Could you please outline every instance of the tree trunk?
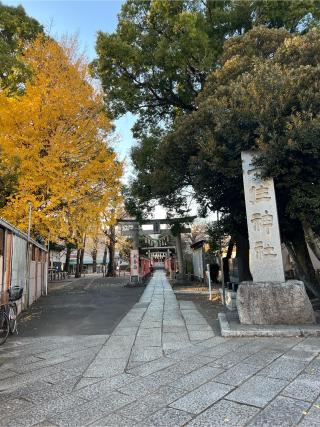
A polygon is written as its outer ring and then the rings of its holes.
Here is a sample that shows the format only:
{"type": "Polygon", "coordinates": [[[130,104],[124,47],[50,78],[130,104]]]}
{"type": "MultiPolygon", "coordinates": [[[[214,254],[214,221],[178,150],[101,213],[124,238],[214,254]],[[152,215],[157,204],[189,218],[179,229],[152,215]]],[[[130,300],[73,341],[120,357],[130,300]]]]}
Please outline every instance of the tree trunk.
{"type": "Polygon", "coordinates": [[[224,279],[225,283],[230,282],[230,276],[229,261],[232,255],[233,248],[234,246],[234,242],[233,238],[231,238],[228,244],[227,256],[222,259],[223,265],[223,269],[224,279]]]}
{"type": "Polygon", "coordinates": [[[81,277],[80,262],[81,249],[78,248],[77,250],[76,265],[75,277],[77,278],[81,277]]]}
{"type": "Polygon", "coordinates": [[[108,247],[109,252],[109,256],[107,272],[107,276],[110,277],[114,277],[114,247],[111,243],[108,247]]]}
{"type": "Polygon", "coordinates": [[[297,275],[299,279],[303,281],[307,289],[315,295],[315,296],[320,297],[320,285],[313,266],[308,249],[305,238],[304,232],[301,224],[297,223],[294,228],[294,232],[290,236],[290,238],[286,238],[285,244],[295,264],[297,275]]]}
{"type": "Polygon", "coordinates": [[[80,278],[83,271],[84,252],[84,247],[80,249],[80,266],[79,264],[80,278]]]}
{"type": "Polygon", "coordinates": [[[66,246],[66,259],[64,268],[65,272],[67,272],[68,275],[69,273],[70,263],[71,251],[71,247],[68,243],[66,246]]]}
{"type": "Polygon", "coordinates": [[[318,260],[320,260],[320,240],[319,238],[307,224],[304,224],[303,227],[306,239],[307,242],[310,248],[318,260]]]}
{"type": "Polygon", "coordinates": [[[93,273],[96,273],[97,269],[97,249],[93,249],[92,253],[93,267],[93,273]]]}
{"type": "Polygon", "coordinates": [[[311,240],[307,242],[309,246],[316,258],[320,261],[320,248],[316,241],[312,240],[311,240]]]}
{"type": "Polygon", "coordinates": [[[107,272],[107,276],[110,277],[114,277],[115,275],[114,263],[115,249],[115,226],[110,226],[109,243],[108,247],[109,253],[109,259],[107,272]]]}
{"type": "Polygon", "coordinates": [[[107,242],[105,245],[103,257],[103,263],[102,261],[103,267],[103,274],[105,277],[106,273],[106,267],[107,261],[108,247],[107,242]]]}
{"type": "Polygon", "coordinates": [[[236,245],[237,249],[236,254],[238,263],[239,281],[239,282],[246,281],[252,281],[252,277],[249,266],[249,242],[248,237],[237,233],[236,238],[236,245]]]}

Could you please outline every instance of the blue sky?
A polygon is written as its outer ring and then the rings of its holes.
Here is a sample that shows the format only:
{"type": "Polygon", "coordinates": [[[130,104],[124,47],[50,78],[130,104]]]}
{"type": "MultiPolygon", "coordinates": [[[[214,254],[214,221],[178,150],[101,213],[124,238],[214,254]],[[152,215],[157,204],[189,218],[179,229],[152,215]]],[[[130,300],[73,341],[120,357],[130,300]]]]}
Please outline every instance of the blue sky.
{"type": "MultiPolygon", "coordinates": [[[[82,1],[76,0],[22,0],[18,1],[14,0],[2,0],[3,4],[15,6],[21,4],[25,9],[27,14],[37,19],[54,38],[58,39],[67,34],[72,35],[77,34],[81,49],[84,49],[89,59],[92,60],[95,56],[95,48],[96,32],[100,30],[109,33],[115,30],[117,23],[117,15],[120,11],[123,1],[119,0],[91,1],[86,0],[82,1]]],[[[121,159],[128,157],[131,145],[135,144],[130,130],[135,120],[132,115],[128,114],[116,121],[116,132],[118,141],[115,147],[121,159]]]]}

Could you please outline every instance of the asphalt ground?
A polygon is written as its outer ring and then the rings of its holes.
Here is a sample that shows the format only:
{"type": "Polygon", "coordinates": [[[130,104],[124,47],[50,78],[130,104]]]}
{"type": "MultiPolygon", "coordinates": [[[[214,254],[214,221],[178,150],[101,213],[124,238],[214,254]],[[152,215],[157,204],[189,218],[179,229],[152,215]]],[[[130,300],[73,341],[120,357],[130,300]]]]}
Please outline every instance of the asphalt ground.
{"type": "Polygon", "coordinates": [[[28,309],[23,314],[19,320],[19,337],[63,336],[86,335],[103,335],[110,334],[120,321],[138,300],[144,291],[144,287],[134,288],[127,288],[123,286],[128,282],[128,277],[107,278],[99,276],[88,276],[83,278],[49,284],[49,291],[47,296],[43,296],[28,309]]]}

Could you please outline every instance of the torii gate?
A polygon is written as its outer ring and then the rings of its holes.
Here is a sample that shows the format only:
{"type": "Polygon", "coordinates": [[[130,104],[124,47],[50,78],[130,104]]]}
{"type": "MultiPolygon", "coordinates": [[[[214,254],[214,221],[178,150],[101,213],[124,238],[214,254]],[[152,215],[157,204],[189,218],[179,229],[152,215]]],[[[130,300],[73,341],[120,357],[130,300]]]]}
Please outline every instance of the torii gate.
{"type": "MultiPolygon", "coordinates": [[[[117,224],[121,226],[129,226],[132,228],[123,234],[126,235],[130,235],[133,239],[133,248],[130,254],[130,258],[131,276],[131,282],[139,282],[139,274],[134,266],[139,265],[139,234],[141,225],[152,224],[154,229],[150,230],[143,230],[143,235],[154,235],[161,234],[161,225],[177,226],[176,232],[174,233],[175,245],[172,247],[176,249],[178,268],[180,274],[184,276],[183,265],[183,255],[181,237],[181,233],[190,233],[191,231],[190,227],[185,227],[184,224],[191,224],[197,216],[188,216],[184,217],[161,219],[146,219],[139,221],[135,219],[118,219],[117,224]]],[[[149,247],[140,248],[149,251],[149,256],[152,249],[166,250],[168,255],[170,247],[164,244],[160,246],[151,248],[149,247]]],[[[165,230],[168,231],[167,227],[165,230]]],[[[172,232],[170,232],[171,236],[172,232]]]]}

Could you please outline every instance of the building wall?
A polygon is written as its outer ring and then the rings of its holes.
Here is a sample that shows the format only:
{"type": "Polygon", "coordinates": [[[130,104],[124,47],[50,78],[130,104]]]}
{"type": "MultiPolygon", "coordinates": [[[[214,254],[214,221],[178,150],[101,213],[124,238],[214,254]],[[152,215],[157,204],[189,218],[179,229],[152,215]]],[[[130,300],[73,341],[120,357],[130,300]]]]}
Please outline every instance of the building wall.
{"type": "Polygon", "coordinates": [[[10,224],[0,219],[0,292],[6,294],[9,288],[15,286],[24,287],[23,298],[17,301],[18,312],[27,307],[42,295],[47,282],[47,256],[46,249],[34,241],[30,240],[29,245],[29,254],[27,249],[28,239],[26,235],[18,230],[10,224]]]}

